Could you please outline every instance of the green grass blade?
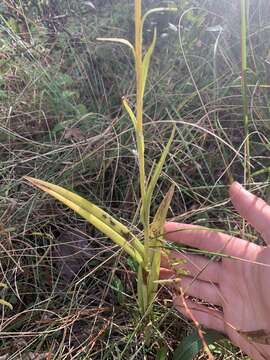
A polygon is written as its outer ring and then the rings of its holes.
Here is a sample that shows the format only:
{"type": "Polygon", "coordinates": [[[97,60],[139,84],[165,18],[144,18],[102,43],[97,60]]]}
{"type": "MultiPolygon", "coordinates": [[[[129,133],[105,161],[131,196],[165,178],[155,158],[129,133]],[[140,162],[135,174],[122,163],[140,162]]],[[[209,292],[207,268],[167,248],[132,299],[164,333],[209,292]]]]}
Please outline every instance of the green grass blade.
{"type": "Polygon", "coordinates": [[[40,180],[28,177],[24,177],[31,183],[60,201],[66,205],[84,218],[126,251],[131,256],[141,265],[143,262],[143,246],[140,242],[127,228],[104,211],[87,200],[72,192],[59,186],[40,180]],[[128,242],[129,238],[131,238],[132,242],[128,242]]]}
{"type": "Polygon", "coordinates": [[[144,94],[147,78],[148,76],[149,67],[151,58],[156,44],[157,36],[157,32],[156,28],[155,28],[152,42],[145,55],[143,59],[142,68],[142,96],[143,98],[144,94]]]}
{"type": "Polygon", "coordinates": [[[151,266],[150,271],[148,278],[148,282],[147,286],[148,290],[148,296],[149,302],[152,302],[155,296],[157,290],[158,284],[156,281],[159,279],[160,267],[161,255],[164,239],[164,227],[168,211],[174,192],[175,185],[172,185],[161,203],[150,226],[150,255],[151,259],[150,262],[151,266]]]}

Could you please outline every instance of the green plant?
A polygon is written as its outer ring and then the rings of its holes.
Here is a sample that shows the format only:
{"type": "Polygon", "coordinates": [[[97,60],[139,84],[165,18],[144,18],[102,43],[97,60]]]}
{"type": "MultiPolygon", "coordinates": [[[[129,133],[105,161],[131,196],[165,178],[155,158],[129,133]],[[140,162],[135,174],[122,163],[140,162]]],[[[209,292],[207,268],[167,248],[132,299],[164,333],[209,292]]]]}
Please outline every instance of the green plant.
{"type": "Polygon", "coordinates": [[[95,205],[70,191],[56,185],[40,180],[28,177],[26,179],[42,190],[48,193],[72,209],[88,221],[112,240],[130,255],[139,264],[137,281],[138,285],[138,300],[141,315],[146,319],[149,319],[154,299],[157,291],[159,275],[161,255],[163,244],[163,229],[168,209],[170,205],[174,190],[174,186],[171,187],[161,203],[151,223],[150,211],[153,193],[156,184],[159,178],[168,153],[175,134],[175,126],[159,160],[154,169],[151,176],[146,176],[145,169],[143,111],[144,103],[144,95],[150,62],[156,43],[156,30],[154,30],[152,43],[144,55],[143,54],[142,33],[145,20],[150,14],[160,11],[176,11],[176,7],[162,8],[151,9],[142,16],[141,0],[135,0],[135,47],[128,40],[120,38],[109,38],[97,39],[101,41],[111,41],[126,45],[131,49],[135,60],[136,80],[136,112],[133,112],[127,98],[123,97],[123,105],[127,112],[133,124],[136,136],[136,142],[138,157],[141,200],[140,217],[140,221],[143,227],[144,243],[124,225],[95,205]]]}
{"type": "MultiPolygon", "coordinates": [[[[203,345],[202,340],[198,335],[198,334],[197,330],[194,330],[191,334],[184,338],[182,342],[177,346],[173,355],[173,360],[189,360],[194,359],[195,356],[199,354],[199,352],[203,349],[203,345]]],[[[203,330],[203,334],[204,340],[208,345],[211,345],[220,340],[224,339],[224,336],[220,334],[215,331],[210,330],[206,331],[203,330]]]]}

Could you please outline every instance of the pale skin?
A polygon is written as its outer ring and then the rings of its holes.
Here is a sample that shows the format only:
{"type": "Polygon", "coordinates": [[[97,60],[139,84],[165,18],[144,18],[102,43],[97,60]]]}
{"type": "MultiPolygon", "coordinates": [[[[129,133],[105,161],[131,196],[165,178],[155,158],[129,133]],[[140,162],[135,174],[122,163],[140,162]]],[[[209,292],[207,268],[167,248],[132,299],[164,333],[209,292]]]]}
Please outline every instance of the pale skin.
{"type": "Polygon", "coordinates": [[[174,285],[176,289],[174,300],[175,307],[185,316],[191,317],[183,305],[184,301],[198,322],[204,327],[214,329],[227,335],[235,345],[239,346],[244,353],[256,360],[270,359],[270,207],[261,199],[247,191],[240,184],[235,182],[230,187],[230,197],[235,209],[246,221],[258,231],[265,242],[265,246],[260,246],[245,240],[198,226],[176,223],[167,223],[165,227],[166,240],[184,245],[191,246],[198,249],[222,254],[237,258],[233,259],[223,257],[218,262],[200,255],[188,255],[181,252],[174,252],[170,254],[171,261],[163,260],[161,274],[162,279],[169,279],[180,276],[175,271],[176,267],[187,270],[188,276],[182,276],[181,282],[174,285]],[[220,310],[192,301],[190,297],[203,300],[210,304],[217,305],[220,310]],[[245,332],[252,332],[256,331],[265,336],[248,338],[245,332]],[[176,259],[184,259],[187,263],[172,266],[172,263],[177,263],[176,259]],[[185,295],[185,300],[178,292],[180,286],[185,295]]]}

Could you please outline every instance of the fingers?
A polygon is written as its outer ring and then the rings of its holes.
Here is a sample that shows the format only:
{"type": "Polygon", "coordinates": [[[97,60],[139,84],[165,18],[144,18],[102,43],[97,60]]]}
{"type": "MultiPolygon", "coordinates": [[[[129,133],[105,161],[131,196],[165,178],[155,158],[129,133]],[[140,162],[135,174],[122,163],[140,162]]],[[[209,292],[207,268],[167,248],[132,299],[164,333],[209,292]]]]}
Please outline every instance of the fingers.
{"type": "Polygon", "coordinates": [[[226,234],[205,228],[193,225],[188,224],[174,223],[165,223],[165,238],[170,241],[180,244],[187,245],[196,248],[208,251],[242,258],[249,252],[251,252],[258,247],[254,244],[246,241],[226,234]]]}
{"type": "Polygon", "coordinates": [[[253,226],[262,236],[267,243],[270,244],[270,225],[269,227],[270,219],[270,206],[265,203],[265,201],[252,194],[246,190],[238,183],[234,182],[230,188],[230,194],[231,200],[235,208],[239,213],[243,217],[247,220],[247,222],[253,226]]]}
{"type": "Polygon", "coordinates": [[[221,312],[211,309],[203,305],[195,303],[189,299],[185,299],[186,304],[188,308],[188,312],[185,308],[183,302],[182,297],[178,296],[174,299],[174,304],[177,309],[184,315],[191,320],[190,311],[202,327],[210,328],[223,333],[226,333],[223,315],[221,312]]]}
{"type": "Polygon", "coordinates": [[[176,276],[175,272],[167,268],[165,268],[161,267],[160,270],[159,278],[162,280],[166,280],[175,279],[176,277],[176,276]]]}
{"type": "Polygon", "coordinates": [[[170,256],[170,261],[163,257],[161,263],[163,267],[174,270],[178,270],[182,270],[187,271],[187,275],[202,280],[217,283],[219,282],[219,276],[221,268],[221,264],[213,261],[202,256],[196,255],[189,255],[176,251],[171,251],[170,256]]]}
{"type": "Polygon", "coordinates": [[[175,286],[181,286],[183,293],[186,295],[200,299],[210,304],[216,305],[221,307],[223,303],[221,295],[217,285],[212,284],[208,282],[199,280],[195,280],[189,277],[183,277],[179,285],[178,284],[175,286]]]}

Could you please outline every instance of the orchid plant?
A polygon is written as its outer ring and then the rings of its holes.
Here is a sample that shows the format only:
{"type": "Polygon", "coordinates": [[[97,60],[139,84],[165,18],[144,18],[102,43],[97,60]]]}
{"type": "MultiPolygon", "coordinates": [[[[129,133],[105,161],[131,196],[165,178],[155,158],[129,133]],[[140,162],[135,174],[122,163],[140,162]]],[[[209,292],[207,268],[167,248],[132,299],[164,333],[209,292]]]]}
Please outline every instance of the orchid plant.
{"type": "Polygon", "coordinates": [[[174,186],[171,187],[161,203],[152,221],[150,215],[153,192],[159,178],[175,134],[175,126],[173,127],[171,135],[152,173],[151,177],[145,173],[145,157],[143,111],[144,107],[144,96],[150,64],[157,38],[157,32],[154,28],[152,43],[147,50],[143,53],[143,29],[146,18],[154,12],[176,11],[177,7],[162,7],[149,10],[143,16],[141,0],[134,0],[135,16],[135,45],[131,44],[128,40],[120,38],[99,38],[98,41],[118,42],[130,48],[135,62],[136,82],[136,102],[134,112],[127,97],[123,97],[123,106],[128,114],[134,127],[139,168],[140,192],[141,199],[140,216],[140,222],[143,228],[143,241],[126,226],[103,210],[89,201],[74,193],[57,185],[41,180],[30,177],[25,177],[30,183],[57,199],[81,216],[119,246],[138,263],[137,285],[138,291],[138,300],[140,312],[143,317],[149,318],[157,292],[161,257],[163,251],[163,228],[174,191],[174,186]]]}

